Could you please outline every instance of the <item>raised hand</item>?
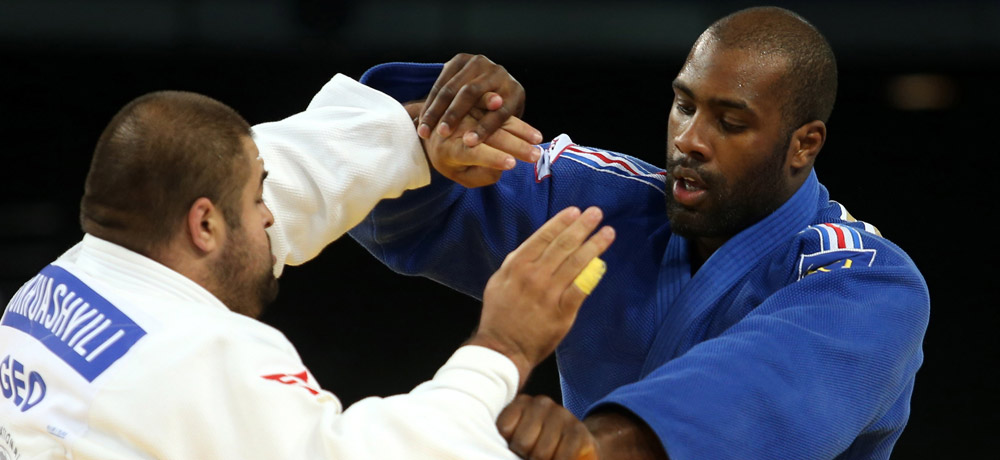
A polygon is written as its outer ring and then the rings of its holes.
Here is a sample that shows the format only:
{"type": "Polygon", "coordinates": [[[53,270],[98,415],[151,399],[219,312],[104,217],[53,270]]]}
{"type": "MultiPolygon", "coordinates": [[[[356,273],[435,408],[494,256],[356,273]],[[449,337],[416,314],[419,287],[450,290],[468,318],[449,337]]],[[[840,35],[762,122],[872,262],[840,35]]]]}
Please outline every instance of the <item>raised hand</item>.
{"type": "MultiPolygon", "coordinates": [[[[485,142],[469,147],[458,135],[447,137],[435,133],[427,140],[422,141],[430,163],[441,174],[459,184],[469,188],[491,185],[499,180],[501,173],[514,167],[517,160],[528,161],[536,161],[541,151],[535,146],[524,140],[524,136],[535,128],[515,117],[510,117],[503,123],[502,128],[488,137],[485,142]]],[[[464,117],[458,127],[457,133],[467,132],[477,126],[476,116],[485,116],[479,109],[474,108],[469,116],[464,117]]]]}
{"type": "Polygon", "coordinates": [[[500,268],[488,281],[483,296],[483,311],[477,332],[468,343],[488,347],[507,355],[517,366],[522,387],[531,370],[554,351],[556,346],[568,332],[587,294],[574,282],[584,269],[593,270],[588,264],[606,250],[614,239],[614,230],[607,226],[592,235],[602,218],[602,212],[594,206],[582,213],[576,207],[570,207],[557,214],[505,258],[500,268]]]}
{"type": "MultiPolygon", "coordinates": [[[[474,146],[494,133],[512,116],[522,117],[525,104],[525,90],[503,67],[484,56],[460,53],[446,63],[426,99],[419,120],[417,131],[420,138],[429,139],[433,131],[444,137],[449,137],[464,117],[479,103],[488,111],[479,120],[476,127],[462,134],[467,146],[474,146]]],[[[537,144],[543,140],[541,133],[533,129],[521,138],[528,142],[537,144]]]]}

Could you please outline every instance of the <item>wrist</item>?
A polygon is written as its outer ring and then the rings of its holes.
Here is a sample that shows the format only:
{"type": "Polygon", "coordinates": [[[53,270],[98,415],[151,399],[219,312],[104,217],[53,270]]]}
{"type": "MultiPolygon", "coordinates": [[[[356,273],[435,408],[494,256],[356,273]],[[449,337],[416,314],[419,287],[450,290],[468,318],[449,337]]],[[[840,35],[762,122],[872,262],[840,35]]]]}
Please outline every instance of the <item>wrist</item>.
{"type": "Polygon", "coordinates": [[[518,372],[518,389],[522,389],[528,377],[534,366],[524,353],[517,347],[496,338],[491,335],[478,332],[464,344],[480,346],[491,349],[507,357],[515,366],[518,372]]]}
{"type": "Polygon", "coordinates": [[[610,405],[601,408],[587,416],[583,421],[593,437],[599,459],[612,458],[626,460],[670,460],[660,439],[652,428],[643,420],[626,408],[620,406],[610,405]]]}

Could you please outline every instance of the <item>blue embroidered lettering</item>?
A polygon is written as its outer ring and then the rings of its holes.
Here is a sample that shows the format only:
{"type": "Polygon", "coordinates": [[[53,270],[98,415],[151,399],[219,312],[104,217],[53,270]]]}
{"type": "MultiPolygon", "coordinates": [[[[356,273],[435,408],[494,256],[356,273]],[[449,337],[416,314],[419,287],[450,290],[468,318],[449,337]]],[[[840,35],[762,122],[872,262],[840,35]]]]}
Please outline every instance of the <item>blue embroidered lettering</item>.
{"type": "Polygon", "coordinates": [[[25,412],[35,406],[45,398],[47,387],[44,380],[38,372],[32,371],[29,376],[28,387],[28,393],[25,399],[25,403],[21,408],[21,412],[25,412]]]}
{"type": "Polygon", "coordinates": [[[116,342],[125,335],[125,331],[119,329],[113,336],[96,348],[86,357],[86,361],[91,362],[105,350],[116,342]]]}
{"type": "Polygon", "coordinates": [[[60,299],[66,296],[68,289],[65,284],[59,284],[55,289],[52,296],[53,313],[47,317],[43,327],[51,331],[56,321],[59,317],[60,307],[60,299]]]}
{"type": "MultiPolygon", "coordinates": [[[[71,347],[75,347],[80,339],[88,333],[99,323],[104,320],[104,316],[102,313],[98,313],[96,318],[93,319],[83,327],[79,329],[73,337],[67,344],[71,347]]],[[[91,312],[96,312],[96,309],[92,309],[91,312]]]]}
{"type": "Polygon", "coordinates": [[[23,365],[16,360],[12,360],[11,369],[12,369],[11,376],[11,380],[13,383],[13,400],[15,405],[19,406],[23,399],[19,390],[25,388],[25,384],[23,378],[23,365]]]}
{"type": "Polygon", "coordinates": [[[61,336],[68,321],[71,315],[79,305],[83,303],[83,299],[77,298],[71,301],[76,295],[74,292],[70,292],[63,300],[58,318],[54,326],[55,327],[49,330],[56,336],[61,336]]]}
{"type": "Polygon", "coordinates": [[[0,363],[0,384],[4,397],[9,400],[23,412],[33,408],[43,400],[46,394],[47,387],[41,375],[35,371],[31,371],[26,374],[23,364],[7,355],[0,363]]]}
{"type": "Polygon", "coordinates": [[[0,362],[0,389],[5,399],[10,399],[13,394],[13,386],[9,376],[10,363],[9,365],[10,358],[9,355],[0,362]]]}
{"type": "MultiPolygon", "coordinates": [[[[76,331],[76,328],[85,321],[89,320],[93,316],[97,314],[97,311],[93,309],[88,310],[89,304],[85,302],[79,309],[75,310],[64,333],[60,338],[63,342],[66,342],[70,334],[76,331]]],[[[70,346],[72,346],[71,342],[70,346]]]]}
{"type": "MultiPolygon", "coordinates": [[[[94,337],[104,331],[111,323],[109,319],[104,319],[100,326],[94,329],[73,348],[80,356],[85,356],[89,353],[85,348],[86,344],[90,342],[94,337]]],[[[95,322],[104,318],[103,313],[95,322]]]]}
{"type": "MultiPolygon", "coordinates": [[[[0,320],[0,325],[20,330],[32,336],[90,382],[125,354],[146,332],[114,305],[69,272],[55,265],[50,265],[18,291],[7,310],[0,320]]],[[[40,376],[34,380],[29,372],[26,383],[23,375],[14,379],[13,363],[0,364],[10,369],[5,381],[0,383],[13,396],[21,397],[20,389],[30,385],[24,391],[39,395],[44,394],[45,385],[40,376]]],[[[29,397],[29,408],[38,401],[29,397]]]]}

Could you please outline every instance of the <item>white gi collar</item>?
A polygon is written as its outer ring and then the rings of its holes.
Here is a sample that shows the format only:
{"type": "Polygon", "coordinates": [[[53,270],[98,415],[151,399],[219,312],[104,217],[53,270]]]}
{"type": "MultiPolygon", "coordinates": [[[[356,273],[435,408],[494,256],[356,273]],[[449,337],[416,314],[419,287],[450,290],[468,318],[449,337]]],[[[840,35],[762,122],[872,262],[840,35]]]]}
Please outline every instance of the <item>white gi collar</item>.
{"type": "Polygon", "coordinates": [[[218,298],[194,281],[154,260],[116,244],[86,233],[81,243],[75,248],[67,253],[64,257],[75,257],[75,265],[93,277],[111,282],[119,288],[140,290],[161,299],[195,303],[226,310],[230,310],[218,298]]]}

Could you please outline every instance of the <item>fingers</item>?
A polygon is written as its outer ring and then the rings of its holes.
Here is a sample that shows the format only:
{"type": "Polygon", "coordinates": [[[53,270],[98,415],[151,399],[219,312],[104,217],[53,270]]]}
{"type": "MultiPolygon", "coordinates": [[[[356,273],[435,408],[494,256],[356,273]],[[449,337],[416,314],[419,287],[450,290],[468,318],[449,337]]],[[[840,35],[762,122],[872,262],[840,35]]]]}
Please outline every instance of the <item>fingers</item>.
{"type": "Polygon", "coordinates": [[[502,126],[503,130],[527,142],[534,144],[539,144],[544,140],[541,132],[516,116],[512,116],[505,121],[502,126]]]}
{"type": "Polygon", "coordinates": [[[483,117],[479,119],[477,127],[463,136],[463,141],[468,145],[474,145],[480,141],[496,132],[508,118],[512,115],[506,107],[502,106],[494,111],[487,112],[483,117]]]}
{"type": "MultiPolygon", "coordinates": [[[[481,146],[486,146],[504,153],[519,160],[527,162],[536,162],[541,153],[540,148],[536,147],[533,142],[527,142],[522,138],[511,132],[505,128],[488,137],[484,143],[477,146],[478,141],[478,137],[473,136],[475,139],[470,140],[471,131],[463,137],[463,142],[466,147],[481,146]]],[[[518,119],[513,117],[508,120],[515,120],[521,123],[518,119]]]]}
{"type": "Polygon", "coordinates": [[[573,280],[573,285],[580,289],[584,294],[589,295],[597,285],[605,273],[607,268],[606,263],[598,257],[594,257],[590,261],[580,273],[573,280]]]}
{"type": "Polygon", "coordinates": [[[492,111],[500,109],[503,105],[504,100],[500,95],[494,92],[487,92],[480,101],[484,108],[488,110],[492,111]]]}
{"type": "MultiPolygon", "coordinates": [[[[494,107],[475,130],[478,136],[483,139],[499,129],[503,122],[513,114],[508,99],[513,100],[519,97],[523,100],[523,88],[519,95],[515,90],[521,86],[501,67],[482,57],[488,63],[477,66],[475,60],[457,73],[439,95],[445,95],[461,84],[441,118],[437,131],[441,136],[449,136],[454,126],[485,96],[490,97],[483,106],[494,107]]],[[[445,101],[440,97],[442,107],[445,101]]],[[[437,109],[433,106],[430,110],[437,109]]]]}
{"type": "MultiPolygon", "coordinates": [[[[514,168],[516,164],[516,159],[508,153],[486,144],[481,144],[474,147],[466,147],[458,138],[444,138],[435,134],[431,139],[425,142],[424,147],[431,164],[437,171],[457,183],[468,188],[472,188],[495,184],[499,180],[502,172],[514,168]]],[[[465,117],[458,129],[467,130],[475,125],[475,120],[471,117],[465,117]]],[[[521,147],[513,141],[498,141],[497,145],[503,146],[510,149],[521,147]]]]}
{"type": "Polygon", "coordinates": [[[568,285],[587,265],[591,260],[604,252],[614,240],[615,232],[611,227],[605,227],[588,239],[603,217],[601,210],[592,206],[582,213],[575,207],[568,207],[557,214],[542,226],[515,251],[516,257],[536,261],[546,268],[545,272],[553,274],[552,281],[555,286],[568,285]]]}
{"type": "MultiPolygon", "coordinates": [[[[550,273],[556,273],[558,267],[562,265],[569,256],[581,248],[587,238],[597,227],[603,217],[601,210],[596,207],[589,207],[574,222],[558,235],[539,257],[539,262],[551,269],[550,273]]],[[[554,282],[564,282],[568,284],[572,277],[566,280],[564,275],[562,279],[553,279],[554,282]]],[[[573,276],[577,275],[589,261],[588,257],[573,276]]]]}
{"type": "Polygon", "coordinates": [[[480,97],[487,91],[498,89],[497,86],[481,75],[495,70],[498,66],[483,55],[472,56],[460,54],[447,63],[428,96],[423,115],[421,117],[421,125],[427,125],[428,130],[436,126],[435,132],[445,137],[450,135],[454,126],[478,101],[480,97]]]}
{"type": "Polygon", "coordinates": [[[572,252],[565,257],[553,276],[553,282],[559,285],[572,283],[576,288],[586,294],[590,294],[585,291],[588,284],[592,287],[595,283],[584,280],[581,284],[575,281],[586,268],[591,276],[595,276],[599,279],[606,268],[602,262],[592,267],[588,266],[608,248],[614,239],[615,233],[613,228],[605,226],[572,252]]]}
{"type": "MultiPolygon", "coordinates": [[[[454,166],[470,167],[479,166],[495,169],[500,172],[514,168],[516,165],[516,158],[504,151],[487,144],[481,144],[471,148],[463,146],[454,150],[448,159],[448,163],[454,166]]],[[[513,145],[504,147],[510,149],[515,149],[519,146],[513,145]]],[[[526,154],[522,148],[517,153],[522,156],[526,154]]]]}
{"type": "Polygon", "coordinates": [[[505,407],[497,419],[497,426],[500,433],[506,440],[510,441],[516,427],[517,427],[531,397],[524,394],[518,394],[515,398],[507,407],[505,407]]]}
{"type": "Polygon", "coordinates": [[[494,93],[486,93],[483,97],[478,106],[491,110],[479,118],[478,124],[475,128],[464,135],[463,140],[467,146],[474,146],[483,139],[487,139],[505,131],[531,144],[540,144],[543,140],[542,133],[510,112],[511,108],[496,103],[498,98],[501,102],[507,101],[494,93]]]}
{"type": "Polygon", "coordinates": [[[594,259],[606,251],[615,238],[614,229],[607,226],[587,238],[598,224],[603,216],[599,208],[590,207],[582,215],[560,233],[546,248],[538,260],[552,269],[553,273],[551,284],[554,288],[563,287],[559,302],[559,309],[566,314],[570,322],[574,321],[576,313],[588,295],[603,275],[603,262],[591,270],[600,270],[600,273],[590,273],[589,286],[573,282],[594,259]]]}
{"type": "MultiPolygon", "coordinates": [[[[545,454],[551,455],[550,449],[554,449],[554,444],[552,438],[552,431],[559,432],[552,425],[544,423],[550,418],[550,411],[555,404],[548,397],[536,397],[530,399],[525,403],[526,407],[516,428],[509,442],[510,449],[523,458],[547,458],[545,454]],[[548,436],[543,437],[543,429],[546,425],[549,431],[548,436]]],[[[554,441],[558,442],[558,436],[554,441]]]]}
{"type": "MultiPolygon", "coordinates": [[[[436,126],[443,108],[449,105],[454,94],[446,95],[439,101],[438,96],[442,89],[445,89],[454,76],[461,70],[472,57],[471,55],[463,53],[459,53],[445,64],[440,75],[436,80],[425,100],[427,102],[423,108],[423,112],[420,117],[420,124],[418,127],[418,135],[425,139],[429,139],[431,132],[431,127],[436,126]],[[433,103],[433,111],[431,111],[431,103],[433,103]]],[[[452,91],[450,88],[446,91],[452,91]]]]}
{"type": "MultiPolygon", "coordinates": [[[[428,140],[433,131],[444,137],[450,136],[457,125],[473,107],[480,103],[490,111],[467,136],[469,146],[475,145],[481,140],[487,138],[501,128],[506,120],[512,116],[519,116],[523,113],[525,93],[523,87],[503,68],[482,55],[471,56],[466,54],[459,54],[445,65],[427,97],[418,128],[418,136],[428,140]]],[[[529,142],[540,143],[542,139],[540,132],[524,139],[529,142]]]]}
{"type": "MultiPolygon", "coordinates": [[[[427,110],[428,114],[433,114],[443,109],[443,113],[436,131],[440,135],[445,137],[449,136],[456,125],[480,100],[484,93],[497,87],[489,79],[477,78],[464,84],[454,93],[453,85],[445,86],[441,91],[437,100],[433,101],[432,106],[427,110]],[[448,96],[452,96],[449,104],[445,106],[446,101],[440,96],[448,96]]],[[[452,81],[461,81],[468,78],[467,74],[475,72],[467,67],[454,76],[452,81]]],[[[501,104],[500,110],[504,109],[501,104]]]]}
{"type": "MultiPolygon", "coordinates": [[[[510,170],[516,166],[516,159],[528,160],[539,155],[538,149],[524,141],[505,131],[501,131],[494,134],[487,143],[469,146],[438,134],[434,134],[434,145],[431,157],[432,163],[437,169],[441,166],[454,168],[479,167],[491,168],[500,171],[510,170]]],[[[469,116],[462,119],[458,127],[459,131],[469,131],[474,127],[476,122],[474,117],[482,116],[482,111],[477,108],[472,108],[469,116]]],[[[510,126],[514,129],[524,130],[534,128],[524,128],[525,123],[511,122],[510,126]]]]}
{"type": "Polygon", "coordinates": [[[565,260],[553,277],[553,285],[566,287],[560,296],[559,307],[562,311],[570,315],[570,321],[575,321],[575,314],[603,276],[607,266],[602,261],[594,259],[606,250],[614,240],[615,234],[611,227],[604,227],[590,238],[587,242],[565,260]],[[568,285],[562,283],[569,283],[568,279],[573,279],[572,283],[568,285]],[[580,273],[588,270],[590,273],[580,273]],[[584,278],[582,283],[580,278],[584,278]]]}
{"type": "Polygon", "coordinates": [[[568,227],[581,215],[580,209],[572,206],[564,209],[551,218],[522,243],[515,251],[511,253],[508,257],[533,261],[539,258],[551,243],[568,227]]]}
{"type": "Polygon", "coordinates": [[[596,460],[597,456],[596,442],[583,423],[564,408],[545,396],[532,397],[520,394],[501,414],[498,420],[498,429],[508,442],[510,449],[523,458],[534,460],[596,460]]]}

